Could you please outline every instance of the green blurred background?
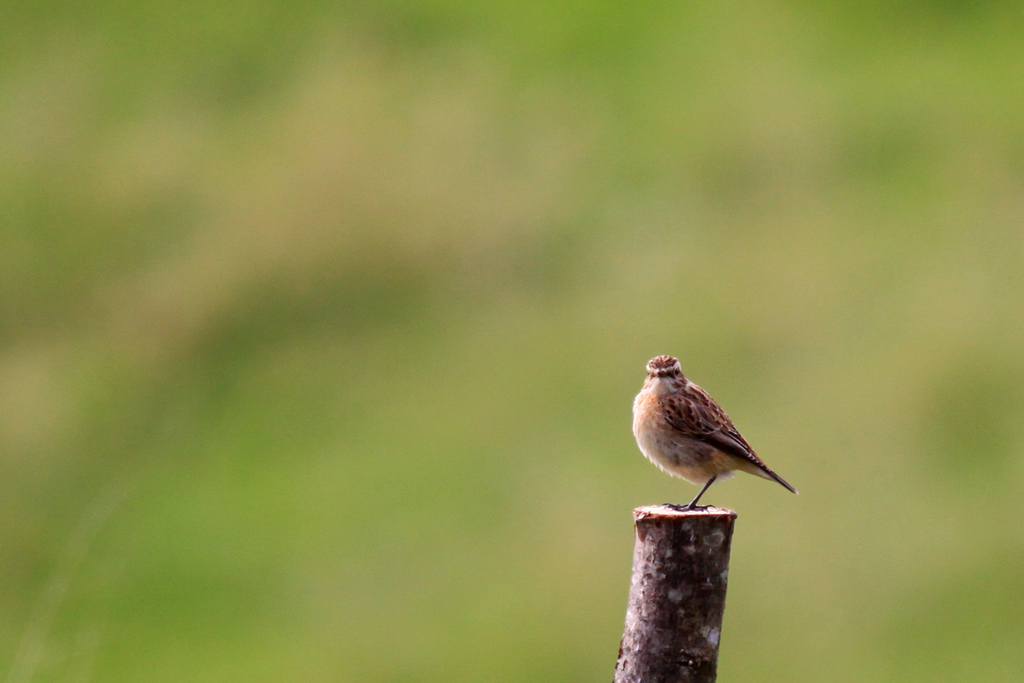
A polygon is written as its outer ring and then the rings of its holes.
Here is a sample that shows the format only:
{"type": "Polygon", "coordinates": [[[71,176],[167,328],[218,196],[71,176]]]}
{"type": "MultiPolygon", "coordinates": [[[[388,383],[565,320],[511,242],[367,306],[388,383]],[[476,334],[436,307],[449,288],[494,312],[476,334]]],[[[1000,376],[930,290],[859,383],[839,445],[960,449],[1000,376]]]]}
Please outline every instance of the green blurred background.
{"type": "Polygon", "coordinates": [[[1000,2],[461,2],[457,1],[136,3],[6,2],[0,15],[0,673],[7,683],[50,681],[610,681],[623,624],[632,548],[632,506],[692,498],[696,488],[665,476],[642,458],[630,433],[630,407],[650,356],[668,352],[723,404],[751,443],[802,495],[745,475],[713,488],[707,501],[739,510],[720,664],[720,681],[1024,681],[1024,304],[1024,7],[1000,2]]]}

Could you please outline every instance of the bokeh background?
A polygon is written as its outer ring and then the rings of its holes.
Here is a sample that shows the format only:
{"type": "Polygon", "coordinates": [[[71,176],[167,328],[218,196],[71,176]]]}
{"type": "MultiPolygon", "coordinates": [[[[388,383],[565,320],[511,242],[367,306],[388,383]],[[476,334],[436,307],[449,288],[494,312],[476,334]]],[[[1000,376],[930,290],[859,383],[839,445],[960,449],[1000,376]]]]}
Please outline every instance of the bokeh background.
{"type": "Polygon", "coordinates": [[[745,475],[713,488],[707,501],[739,510],[719,673],[721,681],[1024,681],[1024,111],[1024,10],[1017,2],[925,2],[471,2],[431,0],[314,3],[238,0],[168,3],[34,1],[5,3],[0,26],[0,669],[7,683],[113,681],[610,681],[628,595],[633,506],[690,499],[696,489],[655,469],[640,456],[630,433],[630,407],[650,356],[668,352],[725,406],[750,442],[802,495],[745,475]]]}

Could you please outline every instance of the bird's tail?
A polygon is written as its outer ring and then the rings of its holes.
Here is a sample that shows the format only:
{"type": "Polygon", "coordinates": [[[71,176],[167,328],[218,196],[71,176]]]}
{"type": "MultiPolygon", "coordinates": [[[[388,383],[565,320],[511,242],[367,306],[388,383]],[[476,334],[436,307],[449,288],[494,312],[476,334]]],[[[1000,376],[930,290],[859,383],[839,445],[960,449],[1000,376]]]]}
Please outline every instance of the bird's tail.
{"type": "Polygon", "coordinates": [[[799,493],[795,488],[766,465],[751,451],[738,458],[736,454],[731,454],[731,462],[734,468],[759,476],[766,479],[775,481],[790,491],[795,494],[799,493]]]}
{"type": "Polygon", "coordinates": [[[799,493],[794,487],[763,463],[759,461],[756,463],[746,460],[739,463],[739,469],[766,479],[775,481],[790,491],[795,494],[799,493]]]}
{"type": "Polygon", "coordinates": [[[772,479],[787,489],[794,494],[799,494],[798,490],[769,468],[765,467],[763,477],[772,479]]]}

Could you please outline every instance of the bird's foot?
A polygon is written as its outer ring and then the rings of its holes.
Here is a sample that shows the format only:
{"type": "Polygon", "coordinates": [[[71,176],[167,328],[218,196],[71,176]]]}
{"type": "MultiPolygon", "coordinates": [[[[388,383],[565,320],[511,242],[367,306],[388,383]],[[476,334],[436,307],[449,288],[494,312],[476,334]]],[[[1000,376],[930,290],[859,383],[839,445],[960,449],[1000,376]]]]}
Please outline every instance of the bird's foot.
{"type": "Polygon", "coordinates": [[[667,507],[677,512],[702,511],[707,510],[708,506],[698,506],[692,504],[682,505],[671,503],[665,503],[661,506],[667,507]]]}

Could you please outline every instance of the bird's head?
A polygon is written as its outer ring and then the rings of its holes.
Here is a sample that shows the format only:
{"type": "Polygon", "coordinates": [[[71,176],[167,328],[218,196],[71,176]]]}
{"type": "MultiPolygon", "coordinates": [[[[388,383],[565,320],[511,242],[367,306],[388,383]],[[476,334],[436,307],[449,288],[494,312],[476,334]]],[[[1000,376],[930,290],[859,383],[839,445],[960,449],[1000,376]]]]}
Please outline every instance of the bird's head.
{"type": "Polygon", "coordinates": [[[646,365],[646,369],[649,376],[654,377],[678,377],[682,376],[681,367],[678,360],[674,357],[666,355],[659,355],[650,360],[646,365]]]}

